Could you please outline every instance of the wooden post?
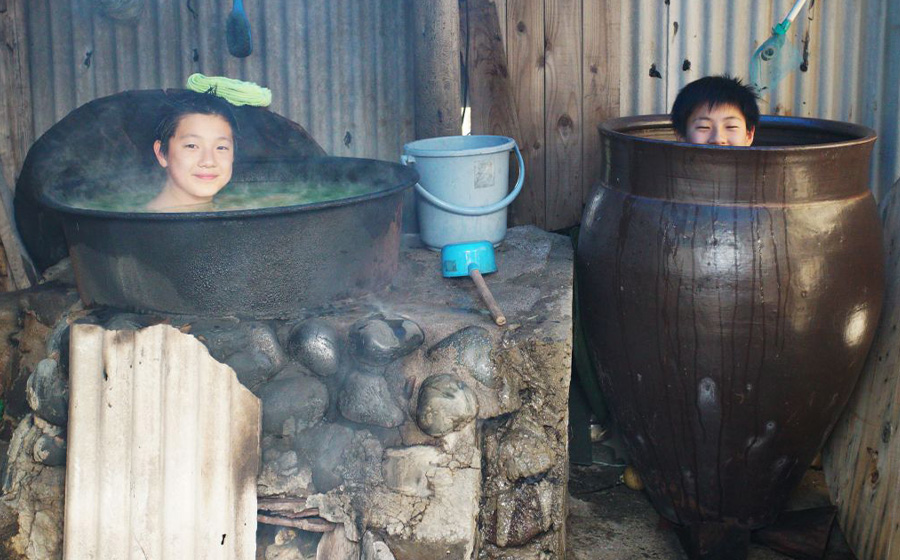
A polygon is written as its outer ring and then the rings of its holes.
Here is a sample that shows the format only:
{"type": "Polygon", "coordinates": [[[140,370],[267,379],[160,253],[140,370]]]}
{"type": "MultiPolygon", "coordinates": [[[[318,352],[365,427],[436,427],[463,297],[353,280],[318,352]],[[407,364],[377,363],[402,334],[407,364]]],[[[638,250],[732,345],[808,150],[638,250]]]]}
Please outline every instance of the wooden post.
{"type": "Polygon", "coordinates": [[[459,31],[459,9],[458,0],[431,0],[413,2],[413,23],[415,62],[415,137],[420,139],[441,136],[461,134],[461,99],[459,51],[460,40],[459,31]]]}
{"type": "MultiPolygon", "coordinates": [[[[460,24],[458,0],[417,0],[412,3],[412,44],[414,52],[414,98],[415,138],[420,139],[461,134],[461,89],[459,52],[460,44],[460,24]]],[[[419,232],[415,205],[416,195],[412,190],[404,196],[403,211],[403,232],[419,232]]]]}
{"type": "Polygon", "coordinates": [[[11,189],[15,186],[16,173],[21,167],[34,137],[31,106],[31,94],[27,44],[25,36],[25,4],[27,0],[5,0],[0,3],[0,53],[0,91],[3,95],[0,99],[0,159],[4,163],[0,168],[6,181],[7,188],[11,189]]]}

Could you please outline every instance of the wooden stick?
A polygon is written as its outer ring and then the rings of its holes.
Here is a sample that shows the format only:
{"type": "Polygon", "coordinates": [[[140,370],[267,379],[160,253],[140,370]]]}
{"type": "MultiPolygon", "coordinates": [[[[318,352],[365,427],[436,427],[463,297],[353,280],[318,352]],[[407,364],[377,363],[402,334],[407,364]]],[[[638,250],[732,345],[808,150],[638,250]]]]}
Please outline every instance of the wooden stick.
{"type": "Polygon", "coordinates": [[[257,498],[257,505],[258,509],[263,510],[276,511],[291,510],[293,511],[305,509],[306,501],[306,497],[295,498],[291,497],[287,498],[257,498]]]}
{"type": "Polygon", "coordinates": [[[262,514],[258,514],[257,518],[258,522],[271,525],[297,528],[305,531],[322,533],[333,531],[338,525],[320,518],[289,519],[276,516],[271,516],[262,514]]]}
{"type": "Polygon", "coordinates": [[[480,272],[476,269],[471,269],[469,273],[482,299],[487,306],[495,322],[499,326],[504,326],[507,321],[503,313],[486,284],[480,272]]]}

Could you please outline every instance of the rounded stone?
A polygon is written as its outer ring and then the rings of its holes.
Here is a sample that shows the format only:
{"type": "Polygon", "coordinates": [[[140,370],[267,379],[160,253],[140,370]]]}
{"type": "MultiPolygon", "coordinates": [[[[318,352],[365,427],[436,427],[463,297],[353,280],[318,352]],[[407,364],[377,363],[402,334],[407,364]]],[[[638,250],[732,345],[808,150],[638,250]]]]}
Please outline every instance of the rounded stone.
{"type": "Polygon", "coordinates": [[[270,325],[264,322],[242,321],[235,319],[198,319],[190,324],[190,333],[205,345],[214,359],[230,365],[237,371],[238,367],[232,366],[232,361],[243,369],[256,369],[260,367],[267,369],[266,374],[279,370],[286,362],[286,357],[278,342],[276,333],[270,325]]]}
{"type": "Polygon", "coordinates": [[[338,399],[338,407],[342,415],[350,421],[389,428],[400,426],[405,421],[405,416],[402,411],[394,402],[385,379],[379,375],[374,375],[357,372],[353,372],[348,377],[338,399]]]}
{"type": "Polygon", "coordinates": [[[69,390],[67,381],[60,371],[57,362],[52,359],[45,359],[40,361],[27,381],[26,388],[26,395],[29,406],[37,416],[52,424],[63,426],[67,425],[69,390]]]}
{"type": "Polygon", "coordinates": [[[336,372],[339,366],[340,349],[338,332],[331,325],[319,319],[313,319],[298,325],[292,329],[288,337],[287,350],[291,358],[297,361],[319,376],[330,376],[336,372]]]}
{"type": "Polygon", "coordinates": [[[517,428],[509,432],[502,440],[499,446],[499,462],[501,470],[508,480],[513,481],[534,477],[548,472],[552,467],[556,458],[550,447],[546,442],[547,436],[537,430],[517,428]]]}
{"type": "Polygon", "coordinates": [[[377,316],[359,321],[350,328],[349,334],[351,349],[355,357],[364,364],[380,366],[386,365],[412,352],[424,342],[424,335],[420,327],[413,321],[401,318],[387,318],[383,316],[377,316]]]}
{"type": "Polygon", "coordinates": [[[261,401],[263,414],[262,423],[263,432],[278,435],[291,435],[316,424],[323,418],[328,404],[328,392],[326,387],[319,379],[309,376],[292,376],[284,378],[280,377],[262,385],[257,394],[261,401]]]}
{"type": "Polygon", "coordinates": [[[135,314],[129,314],[123,313],[121,314],[117,314],[107,321],[103,328],[110,330],[118,330],[116,331],[128,330],[137,331],[147,326],[147,317],[135,314]]]}
{"type": "Polygon", "coordinates": [[[379,478],[381,471],[380,465],[384,450],[381,443],[366,430],[356,430],[344,425],[327,422],[300,433],[294,440],[300,458],[310,466],[312,473],[312,482],[317,492],[326,493],[343,484],[360,484],[371,483],[379,478]]]}
{"type": "Polygon", "coordinates": [[[249,351],[243,351],[232,354],[223,362],[234,370],[238,380],[241,384],[248,388],[253,389],[266,380],[272,377],[276,370],[276,366],[269,357],[261,353],[249,351]]]}
{"type": "Polygon", "coordinates": [[[501,493],[492,501],[493,511],[487,514],[486,539],[502,547],[516,547],[524,545],[540,534],[549,530],[553,522],[554,508],[553,487],[546,479],[535,484],[520,485],[501,493]]]}
{"type": "Polygon", "coordinates": [[[277,370],[283,367],[286,361],[285,355],[278,341],[277,336],[273,328],[267,324],[263,323],[251,323],[247,325],[249,344],[253,353],[263,355],[270,361],[277,370]]]}
{"type": "Polygon", "coordinates": [[[33,457],[36,462],[49,466],[61,466],[65,465],[66,459],[66,440],[59,436],[53,436],[46,434],[42,434],[35,442],[33,450],[33,457]]]}
{"type": "Polygon", "coordinates": [[[471,389],[462,381],[450,374],[441,374],[427,378],[420,389],[416,416],[417,424],[422,431],[434,437],[439,437],[458,430],[476,417],[478,410],[477,400],[471,389]]]}
{"type": "Polygon", "coordinates": [[[491,359],[491,354],[493,350],[493,342],[487,330],[477,326],[469,326],[453,333],[430,348],[427,356],[439,369],[452,373],[464,372],[469,374],[480,383],[492,388],[497,385],[496,370],[491,359]]]}

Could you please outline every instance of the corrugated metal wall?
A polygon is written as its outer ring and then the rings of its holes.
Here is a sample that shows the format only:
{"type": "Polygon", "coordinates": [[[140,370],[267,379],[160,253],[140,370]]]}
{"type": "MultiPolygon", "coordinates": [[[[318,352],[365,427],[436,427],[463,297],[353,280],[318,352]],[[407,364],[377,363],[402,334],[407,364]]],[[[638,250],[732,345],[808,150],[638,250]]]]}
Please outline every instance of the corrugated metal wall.
{"type": "MultiPolygon", "coordinates": [[[[810,0],[788,33],[788,39],[805,54],[805,71],[794,71],[774,88],[761,105],[762,112],[850,121],[874,128],[880,135],[873,156],[873,190],[883,194],[900,175],[900,130],[900,58],[894,55],[900,50],[900,4],[897,0],[810,0]]],[[[621,115],[668,112],[680,87],[701,76],[727,72],[747,80],[751,56],[759,45],[768,38],[775,23],[783,19],[793,4],[794,0],[622,0],[621,115]]]]}
{"type": "Polygon", "coordinates": [[[151,559],[246,560],[256,558],[257,476],[260,456],[261,402],[238,381],[233,369],[213,359],[205,346],[194,337],[166,324],[139,330],[106,330],[98,326],[81,324],[71,328],[70,385],[71,389],[66,474],[64,557],[68,560],[111,559],[128,560],[151,559]]]}
{"type": "Polygon", "coordinates": [[[253,54],[244,60],[229,56],[225,41],[225,22],[233,2],[212,0],[147,0],[144,15],[134,24],[117,22],[99,13],[97,0],[29,0],[26,13],[34,126],[36,138],[74,108],[92,99],[131,89],[182,87],[188,75],[194,72],[238,78],[258,83],[273,90],[272,110],[302,124],[330,154],[398,160],[404,142],[413,139],[413,61],[408,32],[409,0],[245,0],[253,35],[253,54]]]}
{"type": "MultiPolygon", "coordinates": [[[[413,138],[413,67],[408,16],[411,0],[246,0],[254,36],[254,54],[242,61],[228,56],[224,39],[224,23],[232,2],[208,0],[147,0],[147,10],[137,25],[118,24],[96,12],[96,0],[30,0],[27,4],[27,30],[35,134],[40,134],[74,107],[93,98],[128,89],[180,86],[189,73],[223,74],[257,82],[274,90],[273,110],[301,123],[331,154],[396,159],[404,142],[413,138]]],[[[806,71],[797,71],[785,78],[762,103],[764,112],[854,121],[874,128],[880,135],[873,162],[873,189],[883,193],[900,174],[900,59],[890,55],[900,49],[900,2],[890,0],[810,0],[789,33],[789,40],[806,52],[806,71]]],[[[793,0],[579,0],[585,14],[607,1],[617,3],[621,20],[620,114],[666,112],[683,84],[704,75],[725,72],[747,77],[751,54],[792,6],[793,0]]],[[[509,0],[498,0],[503,15],[509,0]]]]}

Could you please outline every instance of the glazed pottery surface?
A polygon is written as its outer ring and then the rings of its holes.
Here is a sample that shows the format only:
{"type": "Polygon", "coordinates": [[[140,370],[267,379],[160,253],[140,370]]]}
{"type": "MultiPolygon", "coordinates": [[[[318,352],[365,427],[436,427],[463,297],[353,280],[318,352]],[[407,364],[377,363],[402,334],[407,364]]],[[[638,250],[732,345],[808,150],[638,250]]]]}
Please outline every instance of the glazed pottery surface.
{"type": "Polygon", "coordinates": [[[667,116],[621,118],[601,125],[602,178],[585,209],[577,254],[580,305],[589,348],[597,366],[602,386],[631,457],[657,510],[670,521],[687,526],[721,523],[753,529],[771,522],[816,455],[850,396],[866,356],[881,309],[884,278],[880,220],[868,187],[869,157],[876,135],[865,127],[838,122],[782,117],[763,117],[754,148],[698,146],[675,142],[667,116]]]}

